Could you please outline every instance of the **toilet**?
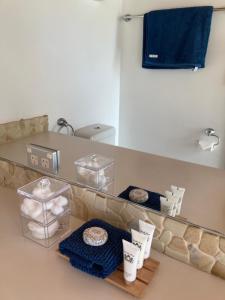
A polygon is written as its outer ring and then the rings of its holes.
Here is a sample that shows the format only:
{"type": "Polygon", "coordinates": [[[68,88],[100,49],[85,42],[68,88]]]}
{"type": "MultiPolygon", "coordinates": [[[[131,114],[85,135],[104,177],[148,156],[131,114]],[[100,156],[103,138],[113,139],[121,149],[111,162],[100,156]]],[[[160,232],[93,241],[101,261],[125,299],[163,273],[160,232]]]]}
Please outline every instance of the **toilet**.
{"type": "Polygon", "coordinates": [[[103,124],[93,124],[88,126],[80,128],[81,129],[76,129],[75,134],[75,136],[91,140],[92,141],[94,141],[108,144],[115,145],[115,137],[116,131],[115,133],[115,128],[111,126],[103,124]]]}

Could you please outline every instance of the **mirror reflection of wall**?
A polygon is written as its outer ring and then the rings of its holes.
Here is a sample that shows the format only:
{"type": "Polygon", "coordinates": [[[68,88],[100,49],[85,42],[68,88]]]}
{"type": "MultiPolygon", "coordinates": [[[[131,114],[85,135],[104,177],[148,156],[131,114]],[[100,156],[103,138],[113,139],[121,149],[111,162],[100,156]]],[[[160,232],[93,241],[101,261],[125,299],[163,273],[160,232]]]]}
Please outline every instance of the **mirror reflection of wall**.
{"type": "MultiPolygon", "coordinates": [[[[225,106],[224,98],[225,88],[224,80],[225,60],[225,47],[223,30],[225,23],[224,12],[214,13],[206,61],[206,68],[193,73],[189,70],[147,70],[141,68],[143,25],[142,19],[137,19],[127,23],[119,20],[119,16],[129,13],[134,14],[141,14],[151,10],[185,6],[181,0],[163,0],[141,1],[131,0],[97,1],[82,0],[72,1],[57,1],[47,0],[44,5],[33,0],[22,4],[11,0],[0,4],[0,32],[2,37],[0,78],[2,85],[0,93],[4,115],[0,117],[0,123],[12,120],[45,114],[49,115],[51,129],[55,131],[59,128],[56,123],[58,118],[63,117],[76,129],[98,123],[114,127],[116,131],[115,143],[130,148],[164,156],[220,168],[225,166],[224,148],[225,126],[224,112],[225,106]],[[207,128],[213,128],[220,139],[220,145],[213,151],[204,151],[198,145],[198,140],[207,128]]],[[[190,0],[187,6],[208,5],[199,0],[190,0]]],[[[218,1],[212,0],[210,5],[218,6],[218,1]]]]}
{"type": "MultiPolygon", "coordinates": [[[[143,20],[138,18],[123,24],[122,29],[121,90],[120,113],[120,145],[168,157],[221,168],[225,167],[224,145],[225,129],[225,120],[224,116],[225,106],[224,98],[225,92],[225,80],[224,76],[225,64],[225,46],[223,29],[225,25],[225,12],[214,12],[213,16],[205,68],[195,72],[188,70],[151,70],[141,69],[143,20]],[[221,144],[212,152],[203,150],[196,144],[203,130],[209,127],[214,127],[221,139],[221,144]]],[[[158,9],[185,6],[183,1],[160,0],[146,1],[138,1],[126,0],[123,3],[123,13],[137,14],[149,11],[149,8],[158,9]]],[[[188,1],[188,6],[209,5],[218,6],[218,1],[207,1],[188,1]]]]}

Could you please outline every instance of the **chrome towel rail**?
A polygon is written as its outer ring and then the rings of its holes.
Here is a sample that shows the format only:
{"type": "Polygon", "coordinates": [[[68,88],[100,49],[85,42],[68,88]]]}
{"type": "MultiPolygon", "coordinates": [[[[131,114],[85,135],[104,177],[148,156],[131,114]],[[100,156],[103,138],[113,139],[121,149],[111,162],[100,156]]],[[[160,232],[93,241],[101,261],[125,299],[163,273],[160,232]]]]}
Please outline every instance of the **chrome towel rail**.
{"type": "MultiPolygon", "coordinates": [[[[124,20],[126,22],[128,22],[135,18],[143,18],[144,16],[144,14],[135,15],[127,14],[121,17],[123,21],[124,20]]],[[[213,11],[216,12],[221,11],[225,11],[225,7],[217,7],[219,8],[214,8],[213,11]]]]}

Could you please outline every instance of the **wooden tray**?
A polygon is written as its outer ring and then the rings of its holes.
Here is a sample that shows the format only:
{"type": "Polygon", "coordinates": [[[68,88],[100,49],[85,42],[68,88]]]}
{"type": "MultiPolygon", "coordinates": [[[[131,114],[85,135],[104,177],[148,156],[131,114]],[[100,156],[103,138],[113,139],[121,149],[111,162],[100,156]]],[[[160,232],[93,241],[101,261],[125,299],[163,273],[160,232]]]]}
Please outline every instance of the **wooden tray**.
{"type": "MultiPolygon", "coordinates": [[[[120,265],[116,271],[114,272],[108,277],[104,279],[107,282],[117,287],[134,296],[140,299],[143,295],[145,290],[152,280],[158,267],[160,263],[157,261],[150,258],[146,260],[145,261],[144,266],[142,269],[138,271],[136,280],[133,284],[129,285],[126,284],[124,280],[123,273],[123,265],[120,265]]],[[[64,259],[68,261],[69,261],[69,258],[58,251],[57,250],[57,254],[64,259]]]]}

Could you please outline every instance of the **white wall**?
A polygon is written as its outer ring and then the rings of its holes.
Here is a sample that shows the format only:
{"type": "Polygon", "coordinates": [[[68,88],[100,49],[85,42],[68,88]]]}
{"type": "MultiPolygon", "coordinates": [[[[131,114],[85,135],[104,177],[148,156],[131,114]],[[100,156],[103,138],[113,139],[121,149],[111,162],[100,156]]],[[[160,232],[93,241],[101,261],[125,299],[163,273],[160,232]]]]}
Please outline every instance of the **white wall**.
{"type": "MultiPolygon", "coordinates": [[[[224,167],[225,153],[225,41],[224,29],[225,25],[225,12],[216,12],[213,17],[212,28],[206,63],[206,68],[195,73],[188,70],[147,70],[141,68],[143,23],[141,19],[135,19],[129,23],[121,22],[122,40],[121,87],[120,116],[120,145],[156,154],[218,167],[224,167]],[[214,153],[203,152],[196,147],[195,143],[199,136],[202,128],[214,127],[222,139],[222,144],[214,153]]],[[[123,14],[141,14],[154,9],[204,5],[224,6],[224,1],[182,0],[123,0],[123,14]]]]}
{"type": "MultiPolygon", "coordinates": [[[[101,122],[115,126],[118,131],[119,115],[120,69],[120,47],[117,33],[121,33],[122,52],[120,108],[120,145],[158,154],[215,166],[223,166],[225,156],[223,152],[224,144],[213,153],[201,152],[194,144],[199,135],[201,129],[210,126],[216,128],[223,141],[225,137],[225,39],[224,35],[225,19],[224,13],[215,13],[207,58],[207,68],[196,73],[184,70],[145,70],[141,68],[142,30],[142,21],[138,19],[128,23],[118,22],[118,17],[121,13],[121,0],[106,0],[102,1],[86,0],[1,0],[0,5],[0,123],[47,113],[50,118],[50,129],[54,125],[57,118],[63,116],[69,120],[76,128],[95,122],[101,122]]],[[[188,5],[209,4],[205,0],[123,0],[123,13],[142,13],[154,9],[188,5]]],[[[213,0],[209,3],[222,6],[224,1],[213,0]]]]}
{"type": "Polygon", "coordinates": [[[121,0],[106,0],[102,2],[91,0],[1,0],[0,4],[0,101],[1,105],[0,114],[0,123],[26,117],[44,114],[49,114],[51,128],[58,117],[63,116],[77,127],[96,122],[101,122],[112,125],[118,128],[119,96],[119,54],[117,32],[118,28],[118,18],[121,8],[121,0]]]}

